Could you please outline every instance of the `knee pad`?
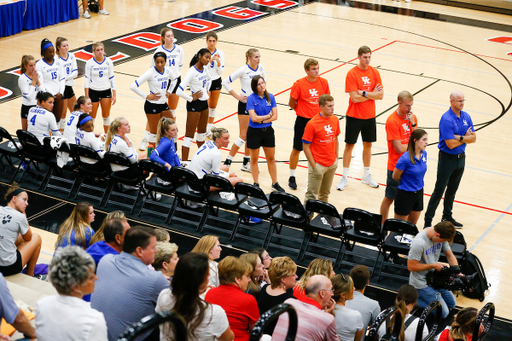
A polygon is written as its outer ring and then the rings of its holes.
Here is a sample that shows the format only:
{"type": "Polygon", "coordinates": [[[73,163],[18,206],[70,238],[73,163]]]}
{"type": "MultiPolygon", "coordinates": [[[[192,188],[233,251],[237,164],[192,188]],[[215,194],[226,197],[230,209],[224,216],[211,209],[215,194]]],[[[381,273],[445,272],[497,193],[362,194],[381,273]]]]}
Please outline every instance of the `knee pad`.
{"type": "Polygon", "coordinates": [[[182,146],[185,147],[190,148],[191,144],[192,146],[193,138],[187,137],[185,137],[183,141],[182,146]]]}
{"type": "Polygon", "coordinates": [[[103,125],[105,126],[109,126],[111,123],[110,117],[103,117],[103,125]]]}
{"type": "Polygon", "coordinates": [[[177,117],[177,110],[171,110],[172,117],[175,118],[177,117]]]}
{"type": "Polygon", "coordinates": [[[239,147],[239,148],[243,146],[243,144],[247,141],[242,140],[244,139],[239,138],[235,141],[235,145],[239,147]]]}
{"type": "Polygon", "coordinates": [[[210,117],[214,118],[216,115],[216,109],[209,109],[209,117],[210,117]]]}
{"type": "Polygon", "coordinates": [[[151,143],[155,144],[156,142],[156,134],[150,134],[152,133],[148,134],[148,142],[151,143]]]}
{"type": "Polygon", "coordinates": [[[204,142],[206,138],[206,133],[196,133],[196,142],[204,142]]]}

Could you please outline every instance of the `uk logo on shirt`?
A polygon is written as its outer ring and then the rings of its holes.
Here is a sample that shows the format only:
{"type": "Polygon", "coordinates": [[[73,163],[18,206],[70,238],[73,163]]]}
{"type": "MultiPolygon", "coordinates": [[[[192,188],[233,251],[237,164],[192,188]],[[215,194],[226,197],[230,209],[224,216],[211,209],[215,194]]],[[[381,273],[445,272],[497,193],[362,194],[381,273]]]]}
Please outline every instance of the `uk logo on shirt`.
{"type": "Polygon", "coordinates": [[[368,85],[372,84],[371,83],[370,78],[366,76],[365,76],[361,78],[365,86],[368,85]]]}
{"type": "Polygon", "coordinates": [[[332,127],[329,125],[325,125],[324,128],[326,132],[326,135],[332,135],[333,133],[332,127]]]}
{"type": "Polygon", "coordinates": [[[402,125],[405,133],[408,133],[410,130],[410,128],[408,124],[407,123],[403,123],[402,125]]]}
{"type": "Polygon", "coordinates": [[[463,125],[467,126],[468,124],[467,120],[464,119],[463,121],[463,125]]]}
{"type": "Polygon", "coordinates": [[[309,90],[311,97],[318,97],[318,91],[315,89],[309,89],[309,90]]]}

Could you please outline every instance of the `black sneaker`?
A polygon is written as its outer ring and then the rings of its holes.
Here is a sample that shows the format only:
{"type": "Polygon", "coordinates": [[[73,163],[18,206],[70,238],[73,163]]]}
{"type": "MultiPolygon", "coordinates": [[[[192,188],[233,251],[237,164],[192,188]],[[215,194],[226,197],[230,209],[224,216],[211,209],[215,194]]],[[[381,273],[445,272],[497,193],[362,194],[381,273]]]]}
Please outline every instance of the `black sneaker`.
{"type": "Polygon", "coordinates": [[[442,221],[448,221],[452,223],[456,229],[459,229],[463,227],[463,224],[456,221],[455,219],[451,218],[443,218],[442,221]]]}
{"type": "Polygon", "coordinates": [[[271,189],[275,191],[284,192],[286,191],[280,186],[278,182],[274,183],[276,184],[272,184],[271,189]]]}
{"type": "Polygon", "coordinates": [[[290,176],[288,181],[288,185],[292,190],[296,190],[297,188],[297,186],[295,176],[290,176]]]}
{"type": "Polygon", "coordinates": [[[260,188],[260,187],[259,183],[256,183],[256,181],[253,185],[259,188],[260,188]]]}
{"type": "Polygon", "coordinates": [[[224,165],[230,166],[232,162],[232,160],[231,159],[227,159],[224,161],[224,165]]]}

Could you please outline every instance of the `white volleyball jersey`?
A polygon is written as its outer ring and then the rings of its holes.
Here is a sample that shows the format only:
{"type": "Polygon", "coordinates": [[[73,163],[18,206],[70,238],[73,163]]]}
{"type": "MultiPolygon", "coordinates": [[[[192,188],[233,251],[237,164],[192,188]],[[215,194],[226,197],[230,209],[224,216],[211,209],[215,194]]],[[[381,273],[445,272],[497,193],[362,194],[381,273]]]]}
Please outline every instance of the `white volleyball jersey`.
{"type": "MultiPolygon", "coordinates": [[[[131,90],[138,94],[141,98],[146,99],[148,94],[144,93],[140,88],[140,87],[144,82],[148,82],[149,90],[150,94],[160,94],[160,98],[157,100],[147,100],[150,102],[156,104],[163,104],[167,103],[166,93],[168,86],[167,86],[170,81],[169,77],[170,73],[170,69],[166,66],[161,74],[154,66],[149,69],[135,81],[130,87],[131,90]]],[[[172,91],[173,87],[168,88],[172,91]]]]}
{"type": "MultiPolygon", "coordinates": [[[[74,140],[74,144],[89,147],[96,151],[102,158],[105,153],[104,149],[104,144],[101,139],[96,136],[94,132],[87,132],[82,130],[78,128],[75,133],[74,140]]],[[[86,163],[92,164],[96,163],[96,160],[89,158],[81,158],[82,161],[86,163]]]]}
{"type": "Polygon", "coordinates": [[[37,104],[37,94],[40,90],[36,83],[36,85],[32,87],[32,79],[24,73],[18,79],[18,85],[20,90],[22,94],[22,104],[26,106],[32,106],[37,104]]]}
{"type": "Polygon", "coordinates": [[[219,56],[220,66],[218,65],[217,61],[213,61],[208,64],[209,73],[210,73],[212,80],[212,81],[220,78],[224,70],[225,61],[225,57],[224,52],[218,49],[217,49],[211,54],[211,58],[217,55],[219,56]]]}
{"type": "MultiPolygon", "coordinates": [[[[161,44],[155,51],[153,55],[158,52],[162,52],[166,54],[167,58],[167,62],[166,66],[170,68],[171,71],[172,81],[181,76],[181,70],[183,66],[184,62],[184,51],[182,47],[174,43],[174,47],[172,50],[168,50],[161,44]]],[[[153,57],[151,60],[151,66],[155,65],[153,57]]]]}
{"type": "Polygon", "coordinates": [[[82,113],[81,111],[73,111],[68,118],[64,130],[63,134],[64,138],[66,138],[69,144],[75,144],[75,135],[77,128],[78,130],[77,125],[79,118],[82,113]]]}
{"type": "Polygon", "coordinates": [[[114,74],[113,63],[108,57],[104,57],[103,61],[101,63],[97,62],[94,58],[89,59],[86,63],[85,68],[85,78],[84,87],[92,89],[98,91],[102,91],[110,89],[116,90],[115,85],[115,79],[114,74]]]}
{"type": "Polygon", "coordinates": [[[42,145],[44,142],[44,137],[50,136],[50,131],[53,136],[60,136],[61,134],[58,127],[53,113],[41,107],[37,106],[30,109],[28,114],[27,121],[28,126],[27,129],[28,131],[36,136],[42,145]]]}
{"type": "Polygon", "coordinates": [[[259,64],[255,70],[251,69],[247,64],[240,68],[231,75],[228,78],[224,79],[222,83],[224,87],[228,92],[232,90],[230,84],[237,79],[240,78],[241,88],[241,94],[247,97],[253,93],[251,86],[251,80],[257,75],[262,76],[266,82],[266,77],[263,65],[259,64]]]}
{"type": "Polygon", "coordinates": [[[188,85],[192,93],[195,93],[201,90],[202,92],[202,97],[199,98],[199,100],[208,100],[209,96],[208,94],[211,83],[211,78],[207,66],[203,67],[203,71],[199,71],[195,66],[192,66],[187,72],[184,78],[180,84],[176,93],[179,96],[185,99],[189,102],[192,102],[193,98],[192,96],[185,93],[184,90],[188,85]]]}
{"type": "Polygon", "coordinates": [[[220,167],[222,160],[222,155],[216,144],[213,141],[209,140],[200,147],[192,159],[190,163],[188,168],[193,171],[199,179],[203,178],[205,174],[225,175],[223,174],[227,172],[220,171],[220,167]]]}
{"type": "Polygon", "coordinates": [[[67,86],[74,86],[75,84],[74,80],[78,75],[78,71],[77,62],[75,57],[73,53],[68,52],[67,57],[68,58],[64,59],[63,58],[59,56],[59,58],[62,64],[66,79],[65,84],[67,86]]]}
{"type": "MultiPolygon", "coordinates": [[[[132,147],[128,146],[128,144],[119,135],[115,135],[112,139],[108,148],[108,151],[113,152],[119,153],[125,156],[129,159],[131,163],[136,163],[138,160],[138,154],[134,147],[132,142],[128,136],[126,136],[130,142],[132,147]]],[[[127,167],[111,164],[111,168],[113,172],[125,170],[129,167],[127,167]]]]}
{"type": "Polygon", "coordinates": [[[36,64],[36,70],[38,73],[40,84],[40,90],[48,92],[55,96],[57,94],[63,94],[65,87],[65,75],[62,66],[61,61],[57,58],[55,58],[52,64],[47,64],[43,59],[39,60],[36,64]]]}

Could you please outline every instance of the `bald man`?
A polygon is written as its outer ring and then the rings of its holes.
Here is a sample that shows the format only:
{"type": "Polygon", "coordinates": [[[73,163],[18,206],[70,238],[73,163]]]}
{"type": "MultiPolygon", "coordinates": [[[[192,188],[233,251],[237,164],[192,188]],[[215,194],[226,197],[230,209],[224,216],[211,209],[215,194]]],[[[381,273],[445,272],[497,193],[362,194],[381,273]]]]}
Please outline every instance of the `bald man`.
{"type": "Polygon", "coordinates": [[[425,228],[432,226],[432,221],[435,215],[435,212],[444,193],[444,205],[442,221],[449,221],[457,228],[462,228],[463,225],[455,220],[452,215],[453,204],[457,190],[463,175],[465,164],[465,154],[466,144],[476,143],[476,136],[472,120],[468,113],[462,110],[465,102],[464,94],[459,91],[453,91],[450,96],[450,109],[443,114],[439,124],[439,153],[436,184],[428,205],[425,215],[425,228]]]}

